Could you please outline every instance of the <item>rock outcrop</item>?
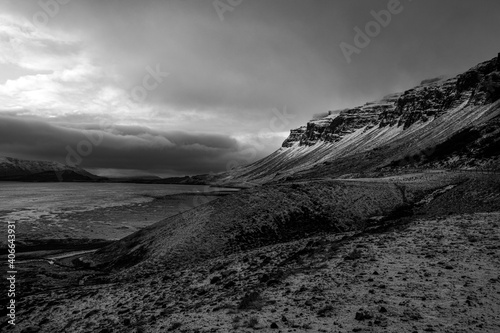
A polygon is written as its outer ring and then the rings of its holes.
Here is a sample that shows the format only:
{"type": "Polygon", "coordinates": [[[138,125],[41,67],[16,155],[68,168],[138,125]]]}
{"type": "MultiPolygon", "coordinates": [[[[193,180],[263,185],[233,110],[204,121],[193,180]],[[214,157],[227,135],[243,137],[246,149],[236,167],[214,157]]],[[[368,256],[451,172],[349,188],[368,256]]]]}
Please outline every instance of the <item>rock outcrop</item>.
{"type": "Polygon", "coordinates": [[[328,142],[338,142],[345,136],[361,128],[369,129],[376,126],[382,127],[387,126],[401,126],[405,129],[419,121],[425,122],[434,120],[450,110],[457,107],[466,101],[474,105],[479,106],[496,101],[499,97],[500,73],[498,69],[500,60],[495,58],[489,61],[484,62],[453,78],[446,79],[442,77],[422,81],[421,85],[403,92],[389,95],[378,101],[371,102],[358,107],[330,112],[328,116],[308,122],[306,126],[291,130],[290,136],[283,143],[283,147],[291,147],[295,144],[311,146],[321,141],[328,142]]]}

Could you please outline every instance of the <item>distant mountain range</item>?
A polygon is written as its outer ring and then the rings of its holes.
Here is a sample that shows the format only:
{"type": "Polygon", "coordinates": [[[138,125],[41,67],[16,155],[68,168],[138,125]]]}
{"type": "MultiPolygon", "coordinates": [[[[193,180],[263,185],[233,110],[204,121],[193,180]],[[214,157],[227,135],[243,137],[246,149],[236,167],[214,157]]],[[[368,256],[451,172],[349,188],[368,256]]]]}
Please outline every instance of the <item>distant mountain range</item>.
{"type": "Polygon", "coordinates": [[[98,181],[107,179],[92,174],[82,168],[70,166],[55,162],[45,161],[39,161],[23,160],[10,157],[4,157],[0,156],[0,180],[7,181],[22,181],[45,182],[55,182],[59,181],[70,182],[76,181],[80,182],[85,181],[98,181]]]}
{"type": "Polygon", "coordinates": [[[23,160],[10,157],[0,156],[0,181],[14,181],[37,182],[99,182],[140,183],[163,184],[174,184],[201,185],[206,184],[205,176],[191,176],[163,178],[156,176],[120,177],[113,178],[101,177],[93,174],[80,167],[69,166],[58,162],[23,160]]]}

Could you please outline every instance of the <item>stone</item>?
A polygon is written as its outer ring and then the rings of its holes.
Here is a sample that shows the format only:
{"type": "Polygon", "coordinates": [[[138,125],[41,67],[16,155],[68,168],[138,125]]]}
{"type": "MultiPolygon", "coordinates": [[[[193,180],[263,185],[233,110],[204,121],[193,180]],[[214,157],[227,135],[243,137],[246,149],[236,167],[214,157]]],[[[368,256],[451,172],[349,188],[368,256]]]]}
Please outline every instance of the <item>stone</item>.
{"type": "Polygon", "coordinates": [[[359,309],[355,316],[355,320],[361,321],[371,319],[373,318],[373,314],[369,311],[365,309],[361,308],[362,309],[359,309]]]}
{"type": "Polygon", "coordinates": [[[215,284],[221,281],[221,277],[219,276],[215,276],[210,280],[210,284],[215,284]]]}

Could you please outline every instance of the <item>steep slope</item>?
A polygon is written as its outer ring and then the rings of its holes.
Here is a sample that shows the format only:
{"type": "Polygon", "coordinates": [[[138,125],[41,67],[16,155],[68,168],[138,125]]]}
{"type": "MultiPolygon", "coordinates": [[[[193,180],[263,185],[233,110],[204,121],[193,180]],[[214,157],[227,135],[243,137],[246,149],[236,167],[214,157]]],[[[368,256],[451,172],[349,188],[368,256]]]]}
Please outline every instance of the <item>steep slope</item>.
{"type": "Polygon", "coordinates": [[[4,157],[0,156],[0,180],[9,181],[94,181],[102,178],[90,173],[83,169],[77,167],[73,167],[55,162],[22,160],[9,157],[4,157]]]}
{"type": "Polygon", "coordinates": [[[292,130],[280,149],[269,156],[253,164],[222,174],[219,181],[223,183],[261,183],[290,177],[336,177],[348,174],[406,167],[423,166],[429,168],[481,168],[497,169],[500,165],[500,117],[499,99],[500,95],[500,58],[488,60],[453,78],[440,78],[423,81],[419,86],[401,93],[389,95],[380,100],[350,109],[329,112],[328,116],[310,121],[307,125],[292,130]]]}

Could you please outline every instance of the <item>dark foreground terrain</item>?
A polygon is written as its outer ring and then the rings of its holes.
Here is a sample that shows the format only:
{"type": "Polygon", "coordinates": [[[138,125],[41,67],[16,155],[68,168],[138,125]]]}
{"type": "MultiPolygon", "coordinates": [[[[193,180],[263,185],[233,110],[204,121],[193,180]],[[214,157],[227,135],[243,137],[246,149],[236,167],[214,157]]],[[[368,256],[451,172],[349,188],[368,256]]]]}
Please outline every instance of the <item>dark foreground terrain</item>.
{"type": "Polygon", "coordinates": [[[27,262],[18,265],[19,292],[15,327],[8,327],[3,314],[1,330],[16,332],[230,332],[238,331],[335,332],[500,332],[500,175],[465,172],[436,172],[405,175],[376,179],[336,180],[269,185],[247,190],[212,201],[183,214],[172,217],[103,248],[94,254],[45,261],[27,262]]]}

